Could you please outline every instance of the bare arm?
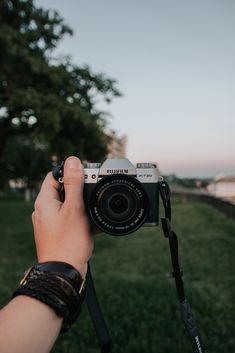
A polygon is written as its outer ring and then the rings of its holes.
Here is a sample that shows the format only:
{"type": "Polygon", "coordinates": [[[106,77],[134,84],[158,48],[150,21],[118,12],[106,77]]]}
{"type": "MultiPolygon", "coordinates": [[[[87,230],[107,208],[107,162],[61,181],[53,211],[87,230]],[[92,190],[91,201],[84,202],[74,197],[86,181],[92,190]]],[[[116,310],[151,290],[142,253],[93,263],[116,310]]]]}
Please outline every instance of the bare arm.
{"type": "MultiPolygon", "coordinates": [[[[77,269],[84,279],[86,274],[88,261],[92,253],[93,247],[93,243],[84,209],[83,198],[83,184],[84,176],[82,167],[78,158],[74,157],[69,157],[65,163],[64,174],[65,202],[61,203],[59,197],[59,185],[53,178],[51,173],[48,174],[43,183],[39,194],[35,203],[35,210],[32,216],[34,228],[34,233],[38,259],[39,262],[54,261],[61,261],[69,263],[77,269]]],[[[9,302],[0,312],[0,353],[48,353],[51,349],[60,331],[62,323],[62,319],[56,315],[53,309],[37,300],[24,295],[20,295],[9,302]]]]}
{"type": "Polygon", "coordinates": [[[37,300],[26,296],[18,296],[11,301],[8,305],[1,310],[0,315],[0,353],[45,353],[50,352],[51,349],[56,340],[61,328],[62,318],[59,318],[51,308],[37,300]]]}

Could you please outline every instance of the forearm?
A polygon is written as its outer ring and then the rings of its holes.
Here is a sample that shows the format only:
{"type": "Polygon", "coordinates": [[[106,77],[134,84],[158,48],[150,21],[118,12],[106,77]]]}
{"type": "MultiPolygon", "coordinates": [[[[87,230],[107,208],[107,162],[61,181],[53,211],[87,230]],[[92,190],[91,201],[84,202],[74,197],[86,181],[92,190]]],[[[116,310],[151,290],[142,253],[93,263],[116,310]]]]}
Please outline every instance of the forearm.
{"type": "Polygon", "coordinates": [[[35,209],[32,215],[39,267],[35,270],[35,266],[29,271],[21,284],[16,297],[0,311],[0,353],[49,353],[58,336],[62,326],[62,318],[58,317],[53,309],[40,301],[21,294],[25,289],[30,288],[30,294],[36,294],[51,305],[56,311],[65,318],[65,329],[69,328],[79,314],[79,309],[85,294],[84,278],[86,274],[87,264],[91,256],[93,248],[93,240],[90,233],[90,227],[85,211],[83,196],[84,172],[80,160],[76,157],[69,157],[64,163],[64,176],[65,202],[61,202],[59,193],[61,186],[49,172],[35,201],[35,209]],[[32,275],[34,269],[36,272],[32,275]],[[50,292],[53,287],[53,293],[50,292]],[[52,262],[49,267],[48,263],[52,262]]]}
{"type": "Polygon", "coordinates": [[[49,353],[57,338],[61,328],[62,323],[62,319],[57,316],[53,309],[41,302],[28,296],[20,295],[8,303],[0,312],[0,353],[49,353]]]}

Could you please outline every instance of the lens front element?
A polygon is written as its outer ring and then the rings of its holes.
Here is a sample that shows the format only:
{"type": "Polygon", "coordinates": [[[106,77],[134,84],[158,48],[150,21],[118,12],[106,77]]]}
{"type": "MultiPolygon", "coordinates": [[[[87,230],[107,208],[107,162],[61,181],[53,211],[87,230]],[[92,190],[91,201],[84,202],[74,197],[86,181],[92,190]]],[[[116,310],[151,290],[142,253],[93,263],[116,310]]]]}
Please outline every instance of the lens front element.
{"type": "Polygon", "coordinates": [[[116,194],[111,199],[109,203],[109,207],[112,212],[116,214],[123,214],[128,208],[129,203],[127,198],[124,196],[126,195],[116,194]]]}
{"type": "Polygon", "coordinates": [[[139,228],[144,222],[147,216],[148,198],[142,185],[136,178],[125,175],[117,174],[105,177],[98,182],[91,196],[89,208],[90,216],[92,220],[100,230],[106,233],[114,235],[125,235],[133,232],[139,228]]]}

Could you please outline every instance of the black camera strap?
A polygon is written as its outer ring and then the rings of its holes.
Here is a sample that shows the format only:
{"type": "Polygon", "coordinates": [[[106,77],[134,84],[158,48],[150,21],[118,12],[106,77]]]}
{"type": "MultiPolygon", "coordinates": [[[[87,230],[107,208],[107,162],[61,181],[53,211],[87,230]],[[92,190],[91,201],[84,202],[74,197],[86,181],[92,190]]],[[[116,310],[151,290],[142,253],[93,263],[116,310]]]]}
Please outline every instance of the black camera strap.
{"type": "MultiPolygon", "coordinates": [[[[176,233],[171,228],[171,213],[170,190],[169,186],[165,181],[161,181],[159,184],[161,198],[163,203],[164,208],[165,218],[161,218],[163,232],[169,243],[172,264],[173,270],[172,274],[175,279],[177,293],[180,304],[180,309],[183,321],[190,337],[194,353],[203,353],[204,351],[202,345],[198,327],[192,313],[190,306],[185,297],[184,288],[181,269],[180,268],[178,252],[178,242],[176,233]]],[[[111,339],[100,308],[96,294],[94,284],[92,278],[91,271],[89,265],[87,276],[87,293],[86,300],[89,312],[101,345],[101,353],[109,353],[111,350],[111,339]]]]}
{"type": "Polygon", "coordinates": [[[160,190],[160,194],[163,202],[165,217],[161,219],[163,232],[166,238],[168,238],[169,244],[170,249],[171,259],[173,270],[172,274],[175,279],[176,288],[178,297],[180,304],[180,309],[183,321],[190,337],[194,353],[203,353],[204,351],[202,345],[198,327],[192,313],[190,306],[185,297],[183,281],[182,277],[183,275],[180,268],[178,252],[178,242],[176,233],[171,229],[171,215],[170,190],[169,186],[164,180],[159,183],[160,190]]]}
{"type": "Polygon", "coordinates": [[[91,272],[90,266],[88,263],[88,269],[86,277],[87,290],[86,293],[86,301],[89,313],[93,323],[98,338],[100,343],[101,349],[101,353],[109,353],[111,350],[111,340],[105,321],[99,304],[94,285],[91,272]]]}
{"type": "MultiPolygon", "coordinates": [[[[111,350],[111,341],[109,333],[102,313],[96,293],[89,262],[88,264],[88,268],[86,276],[86,296],[85,298],[90,316],[92,320],[96,333],[100,343],[101,349],[101,353],[109,353],[111,350]]],[[[61,164],[54,168],[52,172],[53,176],[57,181],[61,183],[60,196],[61,201],[64,202],[65,196],[64,188],[63,183],[63,176],[64,160],[61,164]]]]}

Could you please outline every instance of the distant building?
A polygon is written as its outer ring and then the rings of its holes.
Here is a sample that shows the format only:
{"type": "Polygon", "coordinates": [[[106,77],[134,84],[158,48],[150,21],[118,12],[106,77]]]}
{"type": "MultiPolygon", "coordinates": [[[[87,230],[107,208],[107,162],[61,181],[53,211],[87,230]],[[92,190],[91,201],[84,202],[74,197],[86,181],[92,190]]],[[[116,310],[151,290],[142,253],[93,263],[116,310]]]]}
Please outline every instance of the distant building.
{"type": "Polygon", "coordinates": [[[116,132],[117,131],[111,130],[111,132],[108,137],[109,137],[108,146],[107,144],[108,151],[107,158],[125,158],[126,156],[127,137],[128,136],[124,135],[118,136],[116,132]]]}
{"type": "Polygon", "coordinates": [[[231,200],[235,200],[235,177],[226,177],[225,175],[221,176],[223,175],[216,177],[213,182],[208,185],[207,190],[212,194],[217,197],[221,198],[225,198],[231,200]]]}

